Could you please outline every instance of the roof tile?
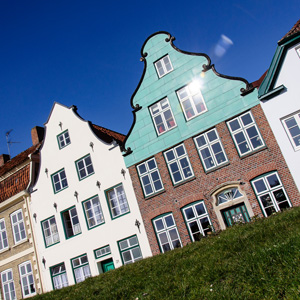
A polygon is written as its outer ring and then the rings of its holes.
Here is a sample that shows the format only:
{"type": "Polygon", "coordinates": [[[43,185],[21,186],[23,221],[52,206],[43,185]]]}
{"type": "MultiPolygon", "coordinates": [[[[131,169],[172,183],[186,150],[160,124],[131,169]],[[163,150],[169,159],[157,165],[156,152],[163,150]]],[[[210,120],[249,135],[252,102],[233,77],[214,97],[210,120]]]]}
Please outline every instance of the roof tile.
{"type": "Polygon", "coordinates": [[[288,38],[295,34],[300,32],[300,21],[299,19],[296,23],[288,33],[286,34],[285,35],[279,42],[280,42],[286,39],[287,38],[288,38]]]}

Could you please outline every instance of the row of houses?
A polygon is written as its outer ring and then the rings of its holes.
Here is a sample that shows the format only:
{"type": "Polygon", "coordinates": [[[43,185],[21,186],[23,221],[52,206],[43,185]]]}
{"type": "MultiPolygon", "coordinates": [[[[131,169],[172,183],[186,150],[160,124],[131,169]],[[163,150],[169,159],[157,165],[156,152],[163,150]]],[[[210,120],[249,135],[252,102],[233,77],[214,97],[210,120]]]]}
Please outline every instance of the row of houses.
{"type": "Polygon", "coordinates": [[[143,75],[131,99],[134,121],[126,136],[84,120],[78,115],[76,106],[68,107],[55,102],[44,126],[31,129],[33,146],[11,159],[6,154],[0,155],[0,265],[1,297],[6,300],[23,298],[71,285],[129,263],[201,240],[212,231],[223,230],[237,222],[249,222],[253,216],[266,217],[290,207],[300,205],[300,177],[298,165],[300,161],[300,107],[297,100],[300,93],[296,73],[300,68],[300,21],[280,40],[269,69],[257,82],[249,83],[246,79],[219,74],[207,54],[192,53],[178,49],[174,43],[175,38],[166,32],[157,32],[147,39],[141,49],[141,60],[144,64],[143,75]]]}

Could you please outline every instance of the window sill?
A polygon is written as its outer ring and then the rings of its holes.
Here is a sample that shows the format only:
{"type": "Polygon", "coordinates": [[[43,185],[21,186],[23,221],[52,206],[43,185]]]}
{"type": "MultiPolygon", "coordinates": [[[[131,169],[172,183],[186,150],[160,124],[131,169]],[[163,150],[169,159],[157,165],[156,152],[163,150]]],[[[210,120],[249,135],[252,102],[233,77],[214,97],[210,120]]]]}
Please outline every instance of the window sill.
{"type": "Polygon", "coordinates": [[[269,148],[266,146],[265,146],[261,148],[253,151],[249,153],[244,155],[245,156],[240,156],[240,159],[244,159],[250,156],[265,150],[269,148]]]}
{"type": "Polygon", "coordinates": [[[194,176],[181,182],[174,185],[173,186],[175,189],[177,187],[185,184],[196,179],[196,177],[194,176]]]}
{"type": "Polygon", "coordinates": [[[167,191],[163,190],[161,191],[160,191],[156,193],[150,195],[146,197],[143,198],[146,200],[148,200],[154,197],[164,193],[167,191]]]}
{"type": "Polygon", "coordinates": [[[29,239],[24,239],[24,240],[17,243],[12,246],[12,248],[14,248],[18,246],[27,242],[29,242],[29,239]]]}
{"type": "Polygon", "coordinates": [[[12,249],[9,247],[6,248],[1,250],[0,249],[0,254],[4,253],[12,249]]]}
{"type": "Polygon", "coordinates": [[[209,170],[205,171],[205,174],[208,174],[218,170],[231,164],[230,163],[229,161],[223,164],[213,168],[209,170]]]}

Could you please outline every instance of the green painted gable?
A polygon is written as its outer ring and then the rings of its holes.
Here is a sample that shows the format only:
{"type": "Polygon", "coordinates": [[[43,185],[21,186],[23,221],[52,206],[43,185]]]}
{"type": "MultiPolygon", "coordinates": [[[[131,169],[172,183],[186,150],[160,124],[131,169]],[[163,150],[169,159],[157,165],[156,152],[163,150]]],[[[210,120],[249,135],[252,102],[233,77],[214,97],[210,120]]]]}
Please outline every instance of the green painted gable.
{"type": "Polygon", "coordinates": [[[141,51],[145,69],[141,80],[131,100],[132,107],[135,108],[135,121],[126,139],[124,146],[127,150],[130,148],[132,152],[128,151],[124,156],[126,166],[128,167],[146,159],[188,138],[196,135],[258,104],[257,91],[252,89],[248,82],[242,78],[228,77],[217,73],[208,56],[204,54],[199,54],[182,51],[176,48],[173,43],[173,39],[168,33],[160,32],[149,37],[146,41],[141,51]],[[192,82],[194,79],[201,83],[201,91],[205,101],[208,111],[188,121],[186,120],[176,93],[177,90],[192,82]],[[167,96],[178,126],[158,136],[155,129],[149,109],[151,105],[167,96]],[[159,79],[154,63],[168,53],[174,70],[159,79]],[[241,96],[241,89],[244,89],[246,96],[241,96]]]}

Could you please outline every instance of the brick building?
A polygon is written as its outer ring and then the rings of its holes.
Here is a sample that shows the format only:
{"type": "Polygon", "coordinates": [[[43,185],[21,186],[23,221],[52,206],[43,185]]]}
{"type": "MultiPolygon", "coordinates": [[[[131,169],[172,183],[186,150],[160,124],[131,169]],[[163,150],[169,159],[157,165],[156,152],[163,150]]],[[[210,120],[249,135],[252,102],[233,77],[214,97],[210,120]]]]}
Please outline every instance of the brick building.
{"type": "Polygon", "coordinates": [[[141,51],[144,70],[141,80],[131,99],[131,105],[134,110],[134,121],[124,143],[124,159],[129,170],[153,254],[164,252],[197,240],[206,235],[212,230],[219,230],[238,222],[248,222],[253,215],[266,217],[273,213],[300,203],[298,191],[258,100],[256,89],[243,78],[225,76],[218,73],[207,54],[190,53],[180,50],[173,44],[174,39],[168,32],[159,32],[150,36],[145,42],[141,51]]]}
{"type": "Polygon", "coordinates": [[[29,187],[35,179],[36,172],[36,166],[39,161],[38,150],[43,133],[39,128],[33,128],[32,133],[33,146],[11,159],[8,155],[1,155],[0,158],[0,267],[1,289],[1,299],[22,299],[42,292],[37,254],[35,249],[34,238],[29,214],[28,201],[30,197],[29,191],[29,187]]]}

